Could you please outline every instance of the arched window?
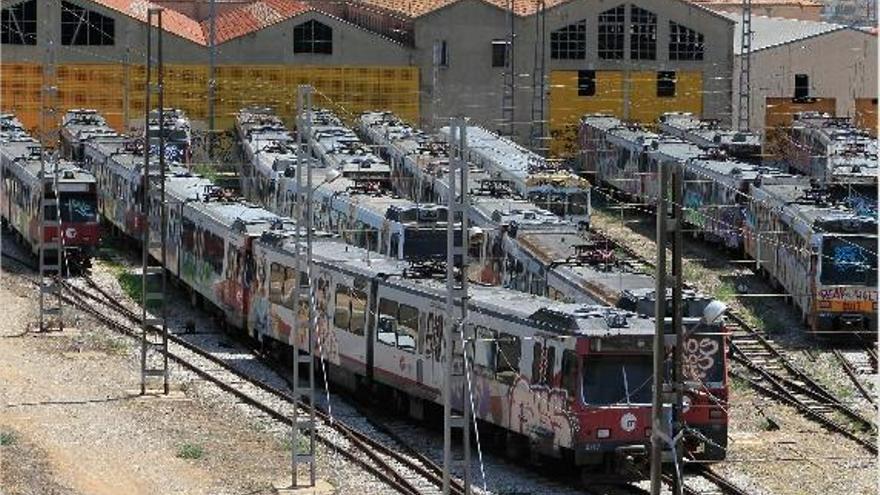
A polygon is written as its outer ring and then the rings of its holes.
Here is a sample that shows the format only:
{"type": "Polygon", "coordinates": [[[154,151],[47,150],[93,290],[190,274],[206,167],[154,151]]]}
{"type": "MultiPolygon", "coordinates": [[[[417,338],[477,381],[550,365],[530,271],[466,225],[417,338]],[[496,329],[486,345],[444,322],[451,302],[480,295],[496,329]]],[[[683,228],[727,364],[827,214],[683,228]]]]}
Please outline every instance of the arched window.
{"type": "Polygon", "coordinates": [[[631,6],[630,38],[631,48],[630,58],[633,60],[656,60],[657,32],[657,18],[656,14],[644,9],[635,6],[631,6]]]}
{"type": "Polygon", "coordinates": [[[670,21],[669,24],[670,29],[669,46],[669,59],[673,60],[696,61],[703,60],[704,44],[704,35],[694,30],[670,21]]]}
{"type": "Polygon", "coordinates": [[[294,53],[332,54],[332,28],[315,20],[311,20],[294,27],[294,53]]]}
{"type": "Polygon", "coordinates": [[[2,18],[0,18],[0,38],[2,38],[2,44],[25,45],[35,45],[37,34],[37,23],[36,0],[28,0],[2,9],[2,18]]]}
{"type": "Polygon", "coordinates": [[[598,17],[598,58],[608,60],[618,60],[624,58],[625,7],[622,5],[600,13],[598,17]]]}
{"type": "Polygon", "coordinates": [[[550,42],[551,44],[551,59],[569,59],[582,60],[586,58],[586,21],[582,20],[578,22],[551,32],[550,42]]]}
{"type": "Polygon", "coordinates": [[[61,24],[61,44],[63,45],[114,46],[115,30],[115,22],[113,18],[83,8],[74,4],[62,1],[61,24]]]}

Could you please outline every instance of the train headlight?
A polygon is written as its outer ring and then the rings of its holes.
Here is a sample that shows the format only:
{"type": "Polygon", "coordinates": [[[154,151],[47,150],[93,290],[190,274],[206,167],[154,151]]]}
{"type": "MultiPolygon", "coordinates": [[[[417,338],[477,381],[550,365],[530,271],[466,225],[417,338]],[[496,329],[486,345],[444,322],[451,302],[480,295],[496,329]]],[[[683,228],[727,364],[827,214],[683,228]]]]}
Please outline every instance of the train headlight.
{"type": "Polygon", "coordinates": [[[605,439],[610,437],[610,429],[606,428],[601,428],[597,430],[597,438],[600,439],[605,439]]]}

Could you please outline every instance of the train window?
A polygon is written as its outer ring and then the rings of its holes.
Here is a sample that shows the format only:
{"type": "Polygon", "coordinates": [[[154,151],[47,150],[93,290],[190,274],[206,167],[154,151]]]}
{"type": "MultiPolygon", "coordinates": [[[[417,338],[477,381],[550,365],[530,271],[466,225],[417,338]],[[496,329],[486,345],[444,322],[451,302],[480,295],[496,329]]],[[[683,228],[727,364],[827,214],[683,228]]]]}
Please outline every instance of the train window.
{"type": "Polygon", "coordinates": [[[419,333],[419,313],[418,309],[407,305],[401,304],[399,307],[399,316],[397,330],[397,345],[400,349],[412,352],[416,351],[416,344],[419,333]]]}
{"type": "Polygon", "coordinates": [[[182,218],[182,229],[181,242],[183,250],[191,253],[195,251],[195,227],[194,223],[186,218],[182,218]]]}
{"type": "Polygon", "coordinates": [[[838,237],[827,235],[822,240],[820,280],[822,284],[829,285],[839,284],[844,285],[875,285],[877,278],[877,237],[845,236],[838,237]]]}
{"type": "Polygon", "coordinates": [[[521,357],[521,346],[519,337],[505,333],[499,333],[497,344],[496,368],[496,380],[512,383],[519,374],[520,361],[521,357]]]}
{"type": "Polygon", "coordinates": [[[571,350],[564,350],[562,357],[562,366],[561,387],[568,392],[570,398],[574,398],[579,395],[577,389],[578,369],[577,356],[575,352],[571,350]]]}
{"type": "Polygon", "coordinates": [[[387,345],[396,346],[396,328],[397,322],[398,304],[394,301],[382,298],[380,299],[378,324],[377,333],[377,340],[387,345]]]}
{"type": "Polygon", "coordinates": [[[295,270],[290,268],[284,268],[284,277],[282,287],[282,304],[289,309],[294,310],[295,308],[294,296],[295,276],[295,270]]]}
{"type": "Polygon", "coordinates": [[[545,355],[544,364],[542,367],[542,382],[552,388],[555,384],[554,380],[555,370],[555,347],[551,346],[547,346],[545,350],[545,355]]]}
{"type": "Polygon", "coordinates": [[[270,273],[269,296],[271,303],[282,304],[282,292],[284,276],[284,267],[283,267],[277,263],[272,263],[270,267],[270,273]]]}
{"type": "Polygon", "coordinates": [[[495,332],[482,326],[476,326],[476,337],[474,353],[474,366],[487,370],[490,374],[494,374],[495,369],[497,345],[495,332]]]}
{"type": "Polygon", "coordinates": [[[351,322],[351,305],[350,288],[339,283],[336,288],[334,321],[334,325],[338,328],[345,330],[349,330],[351,322]]]}
{"type": "Polygon", "coordinates": [[[531,384],[538,384],[542,383],[542,375],[543,347],[540,342],[535,342],[533,346],[532,371],[531,376],[531,384]]]}
{"type": "Polygon", "coordinates": [[[636,356],[593,356],[584,362],[583,377],[583,395],[586,403],[596,405],[635,403],[641,404],[650,403],[651,395],[652,358],[650,354],[636,356]]]}
{"type": "Polygon", "coordinates": [[[204,243],[204,257],[208,264],[213,268],[214,272],[218,274],[222,272],[222,268],[225,249],[225,242],[223,238],[216,235],[209,231],[205,230],[203,235],[204,243]]]}
{"type": "Polygon", "coordinates": [[[367,296],[365,292],[354,289],[351,293],[351,314],[350,331],[356,335],[363,336],[364,332],[366,318],[367,296]]]}
{"type": "Polygon", "coordinates": [[[45,220],[49,221],[53,221],[57,220],[57,207],[53,205],[44,206],[45,210],[45,220]]]}

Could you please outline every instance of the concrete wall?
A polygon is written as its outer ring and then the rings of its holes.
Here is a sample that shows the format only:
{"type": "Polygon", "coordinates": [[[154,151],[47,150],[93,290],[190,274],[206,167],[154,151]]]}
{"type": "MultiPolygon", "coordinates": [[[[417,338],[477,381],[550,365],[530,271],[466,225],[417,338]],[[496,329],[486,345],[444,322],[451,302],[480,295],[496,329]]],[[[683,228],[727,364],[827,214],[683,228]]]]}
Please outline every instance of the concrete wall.
{"type": "MultiPolygon", "coordinates": [[[[834,98],[836,102],[836,115],[841,116],[855,116],[855,98],[876,97],[877,85],[877,37],[857,30],[844,29],[800,41],[758,51],[752,53],[750,120],[754,129],[763,130],[767,109],[765,100],[769,97],[794,97],[794,74],[803,73],[809,76],[810,96],[822,98],[834,98]]],[[[738,94],[739,80],[734,78],[734,95],[738,94]]],[[[733,97],[734,112],[738,112],[738,99],[733,97]]],[[[735,71],[739,71],[739,57],[735,58],[735,71]]]]}

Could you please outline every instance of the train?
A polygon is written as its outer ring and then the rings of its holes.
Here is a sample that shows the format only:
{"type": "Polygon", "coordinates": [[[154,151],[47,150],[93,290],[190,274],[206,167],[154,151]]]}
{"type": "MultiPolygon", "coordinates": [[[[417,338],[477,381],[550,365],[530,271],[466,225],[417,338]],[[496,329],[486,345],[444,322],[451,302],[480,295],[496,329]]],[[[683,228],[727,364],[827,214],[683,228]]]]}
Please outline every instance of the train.
{"type": "Polygon", "coordinates": [[[164,149],[166,161],[183,164],[189,164],[192,158],[192,131],[189,119],[183,109],[173,108],[163,109],[161,123],[158,109],[149,112],[146,136],[149,142],[151,154],[158,154],[159,140],[160,136],[164,135],[164,149]]]}
{"type": "Polygon", "coordinates": [[[658,134],[638,126],[626,125],[614,117],[589,114],[582,119],[580,138],[582,166],[600,184],[607,186],[610,193],[626,196],[649,206],[656,202],[657,165],[663,163],[672,164],[685,172],[684,218],[695,234],[753,258],[757,270],[787,294],[799,312],[809,334],[819,337],[875,333],[877,326],[877,292],[876,288],[877,218],[876,202],[860,196],[855,185],[844,186],[836,181],[824,182],[817,177],[789,173],[777,167],[758,165],[732,158],[716,147],[705,148],[676,136],[658,134]]]}
{"type": "MultiPolygon", "coordinates": [[[[504,181],[520,196],[540,207],[550,211],[563,218],[573,221],[585,230],[589,228],[590,214],[590,186],[589,182],[557,163],[552,162],[509,139],[479,126],[467,125],[466,129],[467,141],[464,157],[468,162],[480,167],[500,181],[504,181]]],[[[440,128],[440,135],[449,140],[450,136],[450,126],[440,128]]]]}
{"type": "Polygon", "coordinates": [[[761,136],[757,133],[745,130],[735,130],[724,128],[719,121],[712,119],[700,119],[690,112],[668,112],[661,115],[658,121],[658,130],[665,134],[677,137],[696,145],[703,149],[717,149],[723,151],[726,155],[740,160],[759,164],[763,161],[761,136]]]}
{"type": "Polygon", "coordinates": [[[826,113],[812,111],[794,113],[791,125],[777,128],[768,132],[767,140],[768,154],[780,164],[791,168],[794,172],[817,179],[820,183],[857,189],[862,196],[876,198],[878,174],[878,140],[866,131],[856,126],[850,117],[834,117],[826,113]]]}
{"type": "MultiPolygon", "coordinates": [[[[474,164],[470,168],[468,189],[470,193],[469,222],[473,225],[471,253],[474,269],[471,278],[482,283],[502,286],[563,301],[593,304],[625,305],[629,310],[653,298],[654,279],[651,273],[618,257],[612,242],[600,235],[585,229],[581,222],[560,216],[521,197],[508,181],[499,181],[496,175],[474,164]]],[[[392,184],[401,195],[441,202],[448,201],[448,166],[447,145],[442,136],[429,134],[414,128],[393,115],[385,112],[366,112],[358,118],[358,131],[379,150],[392,166],[392,184]]],[[[688,294],[691,301],[704,303],[708,300],[702,294],[688,294]]]]}
{"type": "MultiPolygon", "coordinates": [[[[446,328],[445,285],[441,277],[412,270],[408,260],[388,256],[349,244],[332,232],[315,231],[310,267],[296,259],[297,226],[289,218],[231,195],[182,167],[171,165],[165,180],[167,212],[165,269],[190,293],[190,297],[232,327],[267,347],[289,355],[289,348],[308,349],[305,333],[293,334],[294,321],[306,326],[308,301],[314,300],[313,358],[323,360],[328,378],[336,385],[378,397],[414,418],[427,418],[442,405],[442,336],[446,328]],[[294,287],[298,283],[313,294],[296,301],[294,287]]],[[[646,314],[611,306],[558,301],[501,287],[476,284],[471,287],[466,333],[475,413],[482,432],[499,440],[512,457],[531,453],[570,462],[588,482],[609,474],[620,480],[642,477],[647,471],[651,430],[650,390],[654,320],[646,314]]],[[[686,317],[685,374],[694,386],[686,390],[685,443],[690,455],[710,462],[725,458],[727,441],[727,357],[723,321],[716,321],[705,300],[698,317],[686,317]]],[[[121,226],[115,211],[141,212],[143,200],[150,200],[150,215],[157,215],[158,189],[152,187],[150,199],[137,192],[136,185],[142,182],[143,148],[127,148],[124,140],[118,145],[90,142],[83,149],[104,184],[116,184],[132,192],[119,197],[119,206],[101,210],[109,222],[121,226]]],[[[125,232],[138,242],[141,231],[135,228],[125,232]]],[[[675,345],[673,335],[668,334],[667,346],[675,345]]],[[[460,393],[453,401],[464,404],[460,393]]]]}
{"type": "MultiPolygon", "coordinates": [[[[314,123],[303,135],[311,150],[313,193],[313,224],[318,228],[339,234],[348,242],[375,252],[421,265],[446,260],[447,206],[430,203],[416,203],[389,193],[390,168],[382,159],[372,153],[327,110],[314,111],[314,123]]],[[[237,117],[236,128],[248,169],[242,176],[242,188],[247,197],[277,213],[293,217],[297,186],[295,171],[300,157],[297,151],[298,145],[281,120],[265,109],[244,109],[237,117]]],[[[306,180],[302,177],[303,194],[306,180]]]]}
{"type": "Polygon", "coordinates": [[[658,193],[658,167],[662,164],[673,164],[682,169],[684,186],[684,219],[694,236],[720,245],[734,252],[742,251],[744,246],[743,229],[750,185],[756,182],[788,184],[803,183],[805,179],[777,168],[744,161],[730,156],[719,146],[702,147],[702,139],[691,142],[680,132],[669,134],[654,132],[638,125],[626,124],[616,117],[605,115],[587,115],[582,118],[579,133],[580,155],[580,170],[596,184],[603,186],[606,195],[620,196],[649,208],[655,203],[658,193]]]}
{"type": "Polygon", "coordinates": [[[0,139],[0,214],[4,223],[33,254],[39,256],[41,240],[41,226],[43,222],[40,212],[43,197],[50,201],[57,201],[56,205],[46,205],[46,221],[52,221],[53,225],[42,226],[44,241],[54,244],[60,244],[60,249],[47,249],[43,257],[49,266],[57,266],[61,273],[80,273],[90,268],[92,258],[101,240],[97,207],[97,185],[94,176],[74,163],[49,155],[45,161],[45,175],[41,175],[41,155],[46,151],[21,125],[13,116],[6,114],[0,117],[2,132],[0,139]],[[60,213],[60,234],[58,225],[54,223],[60,213]]]}
{"type": "Polygon", "coordinates": [[[61,155],[70,160],[80,162],[84,160],[84,146],[87,141],[98,139],[113,139],[121,137],[108,123],[104,117],[95,109],[72,109],[63,114],[59,138],[61,155]]]}

